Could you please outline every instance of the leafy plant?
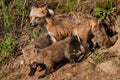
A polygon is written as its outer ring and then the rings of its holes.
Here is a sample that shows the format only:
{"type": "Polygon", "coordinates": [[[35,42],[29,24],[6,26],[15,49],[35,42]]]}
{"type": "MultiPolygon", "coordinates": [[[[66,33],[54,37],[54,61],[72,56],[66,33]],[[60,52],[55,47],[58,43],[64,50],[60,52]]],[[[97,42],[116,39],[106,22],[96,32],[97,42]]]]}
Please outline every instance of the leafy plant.
{"type": "Polygon", "coordinates": [[[0,54],[1,52],[0,57],[0,62],[5,61],[3,60],[8,59],[12,57],[13,55],[13,51],[17,43],[17,40],[13,38],[12,37],[9,33],[6,33],[5,37],[4,35],[4,39],[0,44],[0,54]]]}
{"type": "Polygon", "coordinates": [[[104,18],[114,12],[115,8],[114,6],[113,8],[113,5],[112,0],[107,0],[108,4],[108,9],[103,8],[103,4],[105,4],[101,2],[97,2],[97,6],[99,7],[95,8],[94,9],[95,15],[97,15],[98,16],[100,21],[103,21],[101,20],[106,19],[104,18]]]}
{"type": "Polygon", "coordinates": [[[25,11],[23,9],[23,1],[21,0],[0,0],[1,10],[1,14],[3,15],[2,18],[4,18],[0,21],[3,22],[3,25],[0,26],[4,26],[0,28],[2,28],[2,32],[0,32],[1,35],[1,33],[4,34],[0,36],[1,40],[0,45],[0,62],[4,61],[12,57],[13,57],[14,53],[14,49],[19,45],[15,45],[18,43],[17,40],[12,37],[13,36],[17,38],[18,37],[20,36],[17,34],[21,31],[19,30],[21,26],[21,24],[20,26],[21,22],[25,19],[21,17],[23,16],[25,11]]]}
{"type": "Polygon", "coordinates": [[[10,18],[8,10],[8,8],[5,4],[5,1],[3,0],[1,2],[3,8],[2,9],[2,13],[4,17],[4,29],[6,30],[9,24],[10,18]]]}

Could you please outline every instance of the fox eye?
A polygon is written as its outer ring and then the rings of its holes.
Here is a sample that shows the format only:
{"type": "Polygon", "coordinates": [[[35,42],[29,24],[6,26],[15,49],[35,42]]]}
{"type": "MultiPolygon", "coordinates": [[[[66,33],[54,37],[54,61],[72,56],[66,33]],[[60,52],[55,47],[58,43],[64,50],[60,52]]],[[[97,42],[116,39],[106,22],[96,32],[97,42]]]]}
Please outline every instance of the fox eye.
{"type": "Polygon", "coordinates": [[[36,17],[37,20],[40,20],[42,18],[40,17],[36,17]]]}
{"type": "Polygon", "coordinates": [[[33,54],[37,54],[37,51],[36,48],[33,52],[33,54]]]}

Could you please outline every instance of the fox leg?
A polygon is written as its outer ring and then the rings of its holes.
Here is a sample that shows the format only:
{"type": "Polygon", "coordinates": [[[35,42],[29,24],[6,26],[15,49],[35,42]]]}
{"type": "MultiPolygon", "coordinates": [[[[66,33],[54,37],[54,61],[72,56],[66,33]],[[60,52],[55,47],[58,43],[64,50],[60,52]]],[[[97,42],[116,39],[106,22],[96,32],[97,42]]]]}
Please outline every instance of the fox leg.
{"type": "Polygon", "coordinates": [[[75,63],[74,59],[70,51],[70,47],[68,45],[65,50],[65,57],[70,61],[70,65],[71,64],[75,63]]]}
{"type": "Polygon", "coordinates": [[[85,51],[84,47],[82,43],[82,41],[78,35],[78,31],[77,28],[74,28],[73,31],[73,36],[77,37],[77,39],[80,45],[80,50],[83,52],[81,53],[85,53],[85,51]]]}
{"type": "Polygon", "coordinates": [[[89,51],[89,46],[87,42],[81,40],[77,34],[77,38],[78,40],[80,45],[80,49],[82,52],[82,57],[77,60],[80,61],[84,59],[85,59],[86,55],[87,54],[88,54],[90,50],[89,51]]]}
{"type": "Polygon", "coordinates": [[[50,71],[51,69],[47,67],[45,73],[45,75],[49,75],[50,73],[50,71]]]}
{"type": "Polygon", "coordinates": [[[82,45],[84,48],[84,53],[83,53],[81,58],[79,57],[78,61],[80,61],[86,58],[86,56],[89,52],[90,51],[89,48],[88,42],[87,44],[84,40],[82,43],[82,45]]]}
{"type": "Polygon", "coordinates": [[[43,78],[48,75],[50,74],[51,70],[52,67],[49,67],[47,64],[46,66],[46,70],[44,74],[40,76],[39,77],[39,78],[43,78]]]}
{"type": "Polygon", "coordinates": [[[47,36],[52,42],[53,43],[57,42],[57,41],[53,35],[51,35],[53,34],[49,32],[46,34],[47,36]]]}
{"type": "Polygon", "coordinates": [[[51,59],[46,58],[48,59],[45,59],[45,63],[44,64],[46,65],[46,69],[44,74],[40,76],[39,77],[39,78],[43,78],[48,75],[49,75],[53,66],[53,65],[50,60],[51,59]]]}
{"type": "Polygon", "coordinates": [[[80,45],[80,50],[83,52],[81,53],[85,53],[85,48],[83,42],[77,34],[77,38],[80,45]]]}
{"type": "Polygon", "coordinates": [[[51,39],[53,43],[57,42],[57,40],[52,36],[51,35],[51,39]]]}
{"type": "Polygon", "coordinates": [[[50,73],[52,68],[54,64],[50,59],[46,59],[45,65],[46,63],[46,68],[45,75],[51,74],[50,73]]]}

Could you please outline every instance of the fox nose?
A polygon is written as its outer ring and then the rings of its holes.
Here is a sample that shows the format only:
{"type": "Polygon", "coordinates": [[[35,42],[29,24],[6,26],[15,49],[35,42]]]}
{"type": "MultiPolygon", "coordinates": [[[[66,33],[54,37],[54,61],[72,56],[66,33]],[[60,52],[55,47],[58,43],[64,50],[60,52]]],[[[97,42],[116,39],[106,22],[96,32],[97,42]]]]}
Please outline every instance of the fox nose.
{"type": "Polygon", "coordinates": [[[30,26],[32,27],[36,27],[38,25],[34,22],[30,22],[30,26]]]}
{"type": "Polygon", "coordinates": [[[29,25],[31,26],[32,24],[30,21],[29,25]]]}

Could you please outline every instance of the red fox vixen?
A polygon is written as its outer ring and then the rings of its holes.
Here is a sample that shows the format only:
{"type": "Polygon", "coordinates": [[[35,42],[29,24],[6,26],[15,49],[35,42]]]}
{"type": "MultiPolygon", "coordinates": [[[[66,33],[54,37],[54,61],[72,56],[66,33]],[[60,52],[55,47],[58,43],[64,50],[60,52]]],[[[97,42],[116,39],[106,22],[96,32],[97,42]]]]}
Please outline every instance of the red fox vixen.
{"type": "MultiPolygon", "coordinates": [[[[50,9],[45,6],[44,7],[36,8],[37,7],[32,7],[30,14],[30,24],[32,27],[36,27],[39,24],[44,31],[45,31],[48,36],[50,36],[50,40],[51,38],[52,42],[55,42],[61,40],[69,36],[77,36],[80,43],[81,44],[82,42],[80,40],[84,41],[85,44],[86,42],[86,44],[91,42],[91,38],[90,40],[92,33],[92,29],[96,24],[96,19],[89,15],[80,13],[73,13],[58,15],[54,15],[54,12],[50,9]]],[[[82,45],[83,48],[82,48],[84,52],[86,51],[85,48],[86,47],[82,45]]]]}

